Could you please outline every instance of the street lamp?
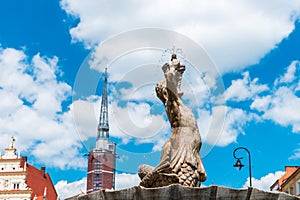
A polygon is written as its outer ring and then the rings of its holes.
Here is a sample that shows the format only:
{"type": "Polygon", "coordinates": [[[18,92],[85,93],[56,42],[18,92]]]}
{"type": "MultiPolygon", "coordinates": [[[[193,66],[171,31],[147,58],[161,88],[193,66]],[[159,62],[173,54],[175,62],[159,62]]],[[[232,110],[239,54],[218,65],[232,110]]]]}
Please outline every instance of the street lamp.
{"type": "Polygon", "coordinates": [[[245,166],[241,163],[240,159],[237,159],[237,161],[233,166],[239,170],[240,171],[242,167],[243,167],[245,166]]]}
{"type": "Polygon", "coordinates": [[[239,170],[240,170],[245,166],[241,163],[241,159],[243,159],[243,157],[236,157],[235,153],[236,153],[237,150],[241,149],[245,150],[248,154],[249,162],[248,160],[249,165],[249,169],[250,183],[250,187],[252,187],[252,179],[251,164],[251,158],[250,153],[248,149],[243,147],[239,147],[235,149],[233,153],[234,158],[237,159],[236,163],[232,166],[238,169],[239,170]]]}

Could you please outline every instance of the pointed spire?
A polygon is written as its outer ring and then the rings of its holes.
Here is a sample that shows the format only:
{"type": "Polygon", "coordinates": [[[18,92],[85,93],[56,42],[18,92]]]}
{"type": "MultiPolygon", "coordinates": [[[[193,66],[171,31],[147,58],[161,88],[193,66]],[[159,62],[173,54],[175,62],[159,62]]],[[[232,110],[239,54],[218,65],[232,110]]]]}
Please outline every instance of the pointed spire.
{"type": "Polygon", "coordinates": [[[107,68],[105,68],[104,77],[104,81],[102,93],[102,99],[100,113],[98,128],[97,140],[100,138],[109,138],[109,130],[108,113],[108,102],[107,85],[107,68]]]}

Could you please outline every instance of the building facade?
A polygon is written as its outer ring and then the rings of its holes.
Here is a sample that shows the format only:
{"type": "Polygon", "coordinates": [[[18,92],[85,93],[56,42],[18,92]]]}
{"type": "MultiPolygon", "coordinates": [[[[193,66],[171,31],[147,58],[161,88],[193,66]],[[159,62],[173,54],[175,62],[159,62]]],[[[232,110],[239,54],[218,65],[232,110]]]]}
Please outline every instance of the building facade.
{"type": "Polygon", "coordinates": [[[38,200],[42,199],[47,200],[57,200],[57,194],[49,174],[45,172],[45,166],[39,169],[27,163],[27,156],[20,157],[20,155],[17,155],[17,151],[14,145],[14,139],[12,136],[9,146],[5,150],[4,155],[0,155],[0,200],[38,200]]]}
{"type": "Polygon", "coordinates": [[[105,69],[104,78],[104,82],[102,94],[102,100],[101,104],[99,121],[97,133],[96,143],[96,147],[89,151],[88,158],[87,186],[87,193],[89,193],[101,189],[115,189],[115,176],[116,154],[116,144],[109,140],[109,131],[108,110],[108,106],[107,83],[107,69],[105,69]]]}
{"type": "Polygon", "coordinates": [[[298,169],[293,173],[282,183],[281,187],[281,191],[288,193],[292,195],[300,196],[300,167],[298,167],[298,169]]]}
{"type": "Polygon", "coordinates": [[[293,195],[300,196],[300,166],[285,166],[285,174],[277,180],[275,182],[270,188],[271,191],[280,191],[293,195]]]}

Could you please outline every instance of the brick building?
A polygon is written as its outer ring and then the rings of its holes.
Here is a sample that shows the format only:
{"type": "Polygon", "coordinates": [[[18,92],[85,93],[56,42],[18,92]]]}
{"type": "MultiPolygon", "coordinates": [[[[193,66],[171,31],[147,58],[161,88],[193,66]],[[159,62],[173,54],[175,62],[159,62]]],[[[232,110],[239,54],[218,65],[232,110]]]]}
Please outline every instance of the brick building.
{"type": "Polygon", "coordinates": [[[99,148],[99,147],[90,151],[88,159],[88,164],[87,185],[87,193],[88,193],[101,189],[114,189],[115,183],[115,144],[108,141],[105,145],[104,148],[99,148]]]}

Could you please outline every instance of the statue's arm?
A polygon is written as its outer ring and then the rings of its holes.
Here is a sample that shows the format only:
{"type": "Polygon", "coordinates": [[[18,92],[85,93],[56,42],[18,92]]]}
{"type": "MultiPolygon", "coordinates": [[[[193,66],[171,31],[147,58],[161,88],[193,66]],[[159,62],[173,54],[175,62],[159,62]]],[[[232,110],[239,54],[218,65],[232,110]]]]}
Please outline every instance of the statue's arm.
{"type": "Polygon", "coordinates": [[[166,63],[162,66],[162,70],[164,73],[165,74],[169,68],[170,67],[168,63],[166,63]]]}

